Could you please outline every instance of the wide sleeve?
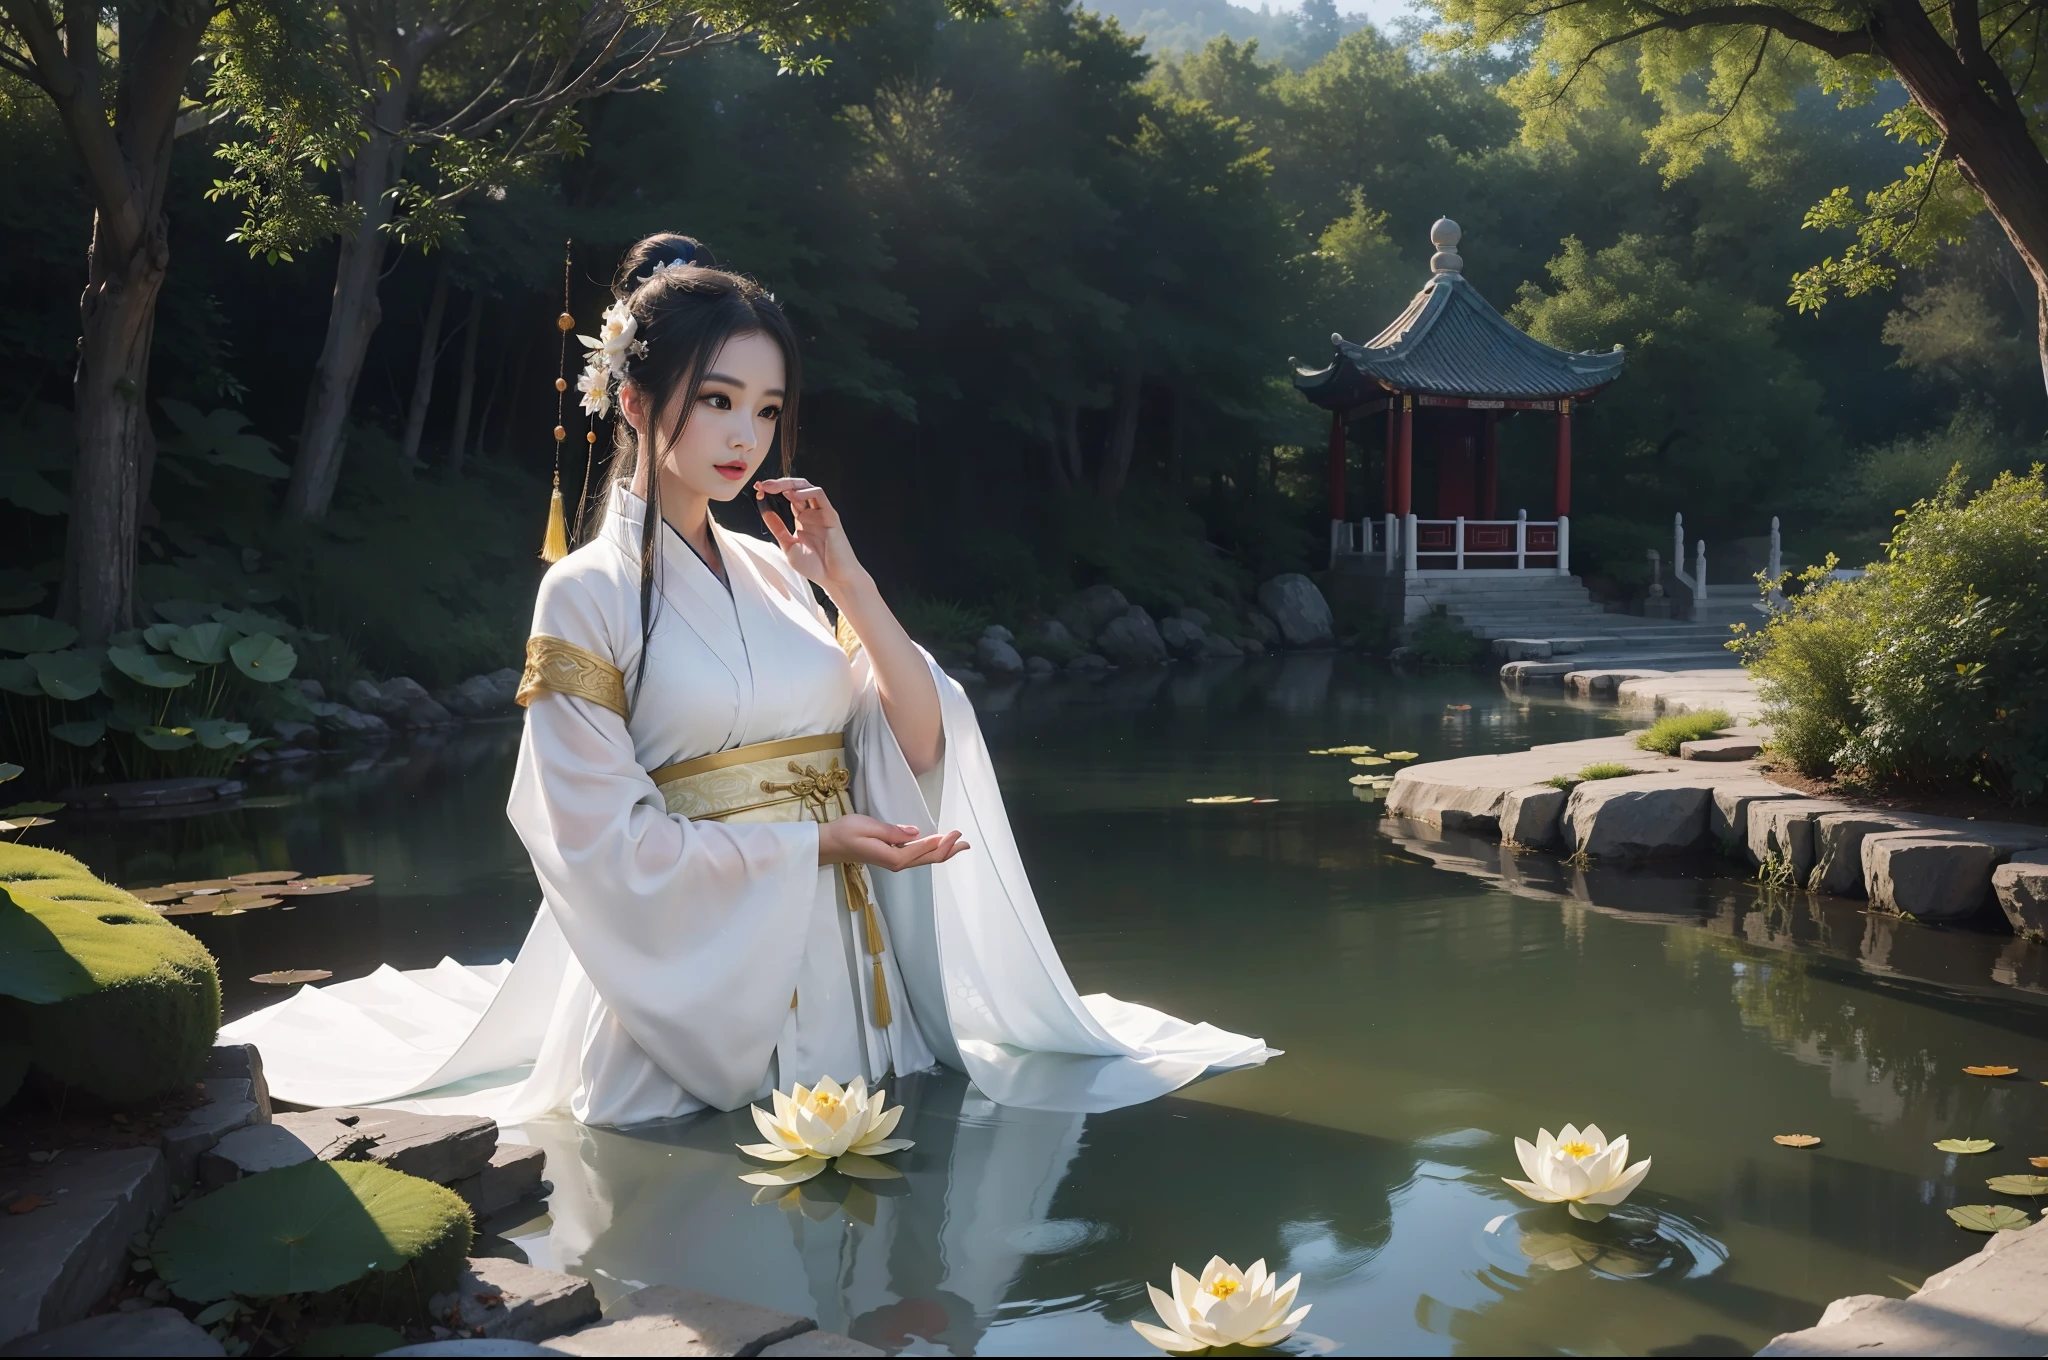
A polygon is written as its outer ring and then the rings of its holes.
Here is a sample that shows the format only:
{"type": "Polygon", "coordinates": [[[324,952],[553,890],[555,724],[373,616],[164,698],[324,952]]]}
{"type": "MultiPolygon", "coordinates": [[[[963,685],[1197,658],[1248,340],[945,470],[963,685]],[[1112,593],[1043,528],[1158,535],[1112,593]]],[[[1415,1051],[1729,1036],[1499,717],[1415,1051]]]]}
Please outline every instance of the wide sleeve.
{"type": "MultiPolygon", "coordinates": [[[[599,997],[648,1057],[694,1097],[721,1108],[734,1109],[757,1097],[791,1004],[818,882],[818,836],[815,822],[727,824],[691,821],[672,815],[637,759],[625,719],[598,700],[555,690],[532,695],[508,809],[558,924],[599,997]]],[[[534,632],[602,656],[621,657],[598,601],[583,582],[550,580],[537,607],[534,632]]]]}
{"type": "Polygon", "coordinates": [[[1051,939],[1024,867],[975,714],[961,687],[928,657],[944,718],[944,754],[939,768],[914,778],[890,731],[874,686],[856,663],[860,686],[847,736],[861,808],[888,821],[960,831],[973,848],[940,865],[872,876],[913,1007],[930,1048],[999,1104],[1082,1112],[1112,1109],[1164,1095],[1210,1070],[1261,1063],[1274,1053],[1262,1041],[1102,994],[1079,996],[1051,939]]]}

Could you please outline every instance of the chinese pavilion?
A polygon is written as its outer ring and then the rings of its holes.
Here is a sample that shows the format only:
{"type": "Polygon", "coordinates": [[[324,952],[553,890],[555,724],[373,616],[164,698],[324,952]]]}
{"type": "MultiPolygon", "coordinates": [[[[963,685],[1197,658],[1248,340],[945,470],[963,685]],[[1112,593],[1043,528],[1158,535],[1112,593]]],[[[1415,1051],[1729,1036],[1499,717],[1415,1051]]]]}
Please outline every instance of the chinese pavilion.
{"type": "Polygon", "coordinates": [[[1486,570],[1569,572],[1572,410],[1620,377],[1625,357],[1619,344],[1609,352],[1566,352],[1542,343],[1514,327],[1463,278],[1457,223],[1442,218],[1430,229],[1432,278],[1386,329],[1362,345],[1332,334],[1333,360],[1323,370],[1296,369],[1295,383],[1308,401],[1332,413],[1328,458],[1332,564],[1347,554],[1391,573],[1486,570]],[[1498,506],[1498,423],[1503,414],[1548,412],[1555,416],[1554,519],[1502,518],[1498,506]],[[1350,522],[1346,517],[1347,430],[1384,413],[1385,468],[1381,516],[1350,522]],[[1430,517],[1419,517],[1414,493],[1417,440],[1433,451],[1430,517]]]}

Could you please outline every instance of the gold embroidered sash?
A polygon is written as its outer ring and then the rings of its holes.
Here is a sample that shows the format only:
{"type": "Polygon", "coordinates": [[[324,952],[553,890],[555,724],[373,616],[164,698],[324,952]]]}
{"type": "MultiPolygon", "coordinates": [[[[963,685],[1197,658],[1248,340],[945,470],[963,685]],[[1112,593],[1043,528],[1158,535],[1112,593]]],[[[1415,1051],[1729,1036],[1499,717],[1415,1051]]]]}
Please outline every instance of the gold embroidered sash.
{"type": "Polygon", "coordinates": [[[522,708],[544,691],[582,697],[623,717],[628,717],[625,679],[622,672],[601,655],[566,641],[546,635],[535,635],[528,640],[524,670],[514,699],[522,708]]]}
{"type": "MultiPolygon", "coordinates": [[[[831,821],[853,810],[849,793],[851,774],[845,763],[843,737],[833,734],[757,743],[662,767],[649,773],[669,812],[693,820],[745,822],[831,821]]],[[[882,963],[885,947],[870,881],[864,865],[838,865],[849,911],[861,914],[867,952],[872,956],[873,1018],[882,1029],[891,1025],[892,1011],[882,963]]]]}

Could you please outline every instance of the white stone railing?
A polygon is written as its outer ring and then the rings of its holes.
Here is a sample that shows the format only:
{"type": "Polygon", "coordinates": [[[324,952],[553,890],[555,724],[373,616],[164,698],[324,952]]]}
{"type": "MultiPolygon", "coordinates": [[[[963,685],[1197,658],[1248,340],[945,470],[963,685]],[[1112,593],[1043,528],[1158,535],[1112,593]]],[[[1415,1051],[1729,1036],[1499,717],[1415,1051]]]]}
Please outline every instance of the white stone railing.
{"type": "Polygon", "coordinates": [[[1331,554],[1333,563],[1340,556],[1380,556],[1386,572],[1428,570],[1531,570],[1530,558],[1540,559],[1535,569],[1569,574],[1570,518],[1532,522],[1524,510],[1514,520],[1484,520],[1471,518],[1433,519],[1387,514],[1377,520],[1331,521],[1331,554]]]}
{"type": "Polygon", "coordinates": [[[1685,551],[1683,517],[1682,513],[1674,515],[1672,571],[1677,582],[1689,588],[1695,603],[1708,599],[1706,556],[1706,545],[1703,539],[1695,540],[1695,568],[1690,575],[1685,569],[1685,551]]]}

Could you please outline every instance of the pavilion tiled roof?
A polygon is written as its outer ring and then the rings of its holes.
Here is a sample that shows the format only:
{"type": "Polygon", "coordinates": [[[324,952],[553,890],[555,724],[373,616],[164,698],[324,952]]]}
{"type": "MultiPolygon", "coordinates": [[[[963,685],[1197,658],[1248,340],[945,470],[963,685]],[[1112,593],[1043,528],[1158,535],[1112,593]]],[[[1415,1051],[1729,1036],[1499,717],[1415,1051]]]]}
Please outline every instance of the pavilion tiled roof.
{"type": "Polygon", "coordinates": [[[1451,228],[1448,242],[1432,262],[1438,271],[1392,323],[1364,345],[1332,336],[1335,352],[1328,367],[1318,370],[1296,369],[1296,387],[1316,405],[1340,409],[1388,392],[1477,398],[1538,399],[1585,395],[1618,379],[1626,359],[1620,345],[1609,351],[1569,352],[1547,345],[1518,330],[1488,303],[1462,275],[1454,224],[1440,223],[1451,228]]]}

